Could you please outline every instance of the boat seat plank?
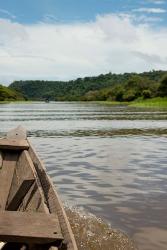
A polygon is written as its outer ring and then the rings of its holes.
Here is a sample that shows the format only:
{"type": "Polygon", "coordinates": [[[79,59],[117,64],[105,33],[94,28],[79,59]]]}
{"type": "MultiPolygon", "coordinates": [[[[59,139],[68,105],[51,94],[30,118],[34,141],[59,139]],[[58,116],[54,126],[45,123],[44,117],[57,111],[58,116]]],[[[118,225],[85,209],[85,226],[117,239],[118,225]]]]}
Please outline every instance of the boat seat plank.
{"type": "Polygon", "coordinates": [[[57,241],[62,241],[63,239],[59,225],[57,217],[53,214],[37,213],[22,212],[10,211],[1,211],[0,214],[0,241],[9,242],[20,242],[38,244],[46,244],[53,243],[57,241]]]}
{"type": "Polygon", "coordinates": [[[29,146],[28,142],[26,141],[28,140],[20,140],[4,139],[0,139],[0,149],[11,150],[28,150],[29,146]]]}
{"type": "Polygon", "coordinates": [[[11,186],[16,164],[18,156],[18,154],[16,153],[6,153],[4,157],[2,166],[0,169],[0,210],[4,210],[5,209],[8,197],[11,186]]]}
{"type": "Polygon", "coordinates": [[[19,187],[14,196],[10,202],[10,203],[6,205],[6,210],[14,211],[17,210],[25,196],[26,195],[33,184],[35,180],[33,179],[27,179],[26,181],[25,179],[19,187]]]}

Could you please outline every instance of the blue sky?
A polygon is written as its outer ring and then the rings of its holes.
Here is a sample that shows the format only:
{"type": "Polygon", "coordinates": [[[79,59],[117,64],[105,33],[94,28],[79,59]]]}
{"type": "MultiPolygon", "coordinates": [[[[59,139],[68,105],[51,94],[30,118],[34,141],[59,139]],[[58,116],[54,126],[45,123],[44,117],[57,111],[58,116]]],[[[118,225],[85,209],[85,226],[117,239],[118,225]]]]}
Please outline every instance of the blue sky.
{"type": "Polygon", "coordinates": [[[31,24],[39,22],[53,21],[62,22],[87,21],[94,20],[98,14],[99,15],[113,13],[136,13],[137,16],[142,14],[151,17],[158,17],[162,18],[160,25],[166,24],[167,20],[167,12],[166,14],[167,6],[167,0],[115,0],[65,0],[16,0],[0,0],[0,18],[6,18],[15,19],[18,23],[31,24]]]}
{"type": "Polygon", "coordinates": [[[0,83],[8,84],[15,80],[33,79],[56,80],[65,80],[111,72],[115,73],[134,72],[140,72],[152,70],[167,70],[167,52],[166,48],[167,40],[167,0],[79,0],[0,0],[0,83]]]}

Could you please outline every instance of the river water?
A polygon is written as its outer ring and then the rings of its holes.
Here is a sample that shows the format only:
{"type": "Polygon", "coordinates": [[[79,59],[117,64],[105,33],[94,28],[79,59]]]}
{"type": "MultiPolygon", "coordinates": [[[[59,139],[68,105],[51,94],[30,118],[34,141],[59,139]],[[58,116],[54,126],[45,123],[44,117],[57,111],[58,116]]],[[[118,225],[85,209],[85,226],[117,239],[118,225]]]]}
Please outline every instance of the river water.
{"type": "Polygon", "coordinates": [[[21,124],[27,128],[28,133],[40,156],[45,162],[49,174],[52,178],[60,193],[63,201],[70,206],[80,207],[84,210],[92,213],[111,224],[112,227],[120,229],[130,236],[136,243],[139,249],[144,250],[166,250],[167,242],[167,218],[166,214],[167,208],[167,111],[163,110],[148,110],[133,108],[122,106],[110,106],[93,103],[57,102],[53,103],[2,104],[0,104],[0,135],[3,136],[6,131],[21,124]]]}

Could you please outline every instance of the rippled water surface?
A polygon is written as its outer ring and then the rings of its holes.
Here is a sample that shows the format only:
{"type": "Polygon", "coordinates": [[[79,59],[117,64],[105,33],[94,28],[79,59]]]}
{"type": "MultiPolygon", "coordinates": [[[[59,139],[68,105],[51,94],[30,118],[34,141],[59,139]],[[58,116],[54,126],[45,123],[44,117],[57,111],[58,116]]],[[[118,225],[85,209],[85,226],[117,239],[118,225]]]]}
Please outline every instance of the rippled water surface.
{"type": "Polygon", "coordinates": [[[25,104],[0,104],[0,135],[4,135],[6,131],[20,124],[26,127],[37,150],[46,163],[47,170],[58,188],[62,199],[70,205],[81,207],[90,212],[102,218],[108,222],[114,227],[122,230],[134,239],[140,249],[145,250],[165,250],[167,245],[167,217],[166,217],[167,205],[167,111],[163,110],[151,110],[137,109],[125,107],[114,107],[90,103],[29,103],[25,104]]]}

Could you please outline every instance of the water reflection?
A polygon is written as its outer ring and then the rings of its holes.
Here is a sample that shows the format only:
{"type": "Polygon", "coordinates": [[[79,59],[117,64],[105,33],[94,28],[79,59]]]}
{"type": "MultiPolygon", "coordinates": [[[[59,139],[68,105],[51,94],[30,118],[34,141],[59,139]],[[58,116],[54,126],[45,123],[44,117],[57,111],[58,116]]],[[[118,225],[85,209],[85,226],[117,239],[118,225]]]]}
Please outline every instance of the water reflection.
{"type": "Polygon", "coordinates": [[[166,217],[167,203],[167,142],[166,138],[167,134],[167,111],[163,110],[148,110],[124,107],[113,107],[87,103],[33,103],[31,104],[10,104],[0,105],[0,135],[2,135],[8,130],[16,126],[20,123],[28,129],[30,136],[40,155],[45,161],[48,172],[53,179],[56,186],[58,187],[64,201],[68,201],[69,205],[82,207],[88,211],[103,218],[114,227],[119,228],[123,230],[135,239],[138,244],[140,249],[145,250],[166,250],[167,240],[165,236],[167,232],[167,221],[166,217]]]}
{"type": "Polygon", "coordinates": [[[167,206],[167,184],[166,137],[147,137],[143,136],[137,137],[124,137],[104,138],[94,137],[76,138],[68,137],[43,139],[39,138],[32,139],[38,146],[39,152],[47,164],[47,169],[58,187],[63,199],[72,205],[80,206],[110,222],[115,228],[120,228],[133,237],[142,249],[158,249],[152,246],[149,236],[146,236],[144,229],[154,228],[154,239],[160,247],[159,249],[166,249],[167,242],[165,237],[159,241],[159,237],[156,233],[158,229],[167,233],[167,222],[165,217],[167,206]],[[142,243],[141,237],[145,238],[142,243]]]}

